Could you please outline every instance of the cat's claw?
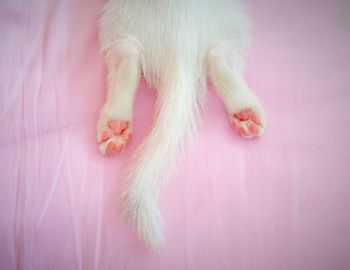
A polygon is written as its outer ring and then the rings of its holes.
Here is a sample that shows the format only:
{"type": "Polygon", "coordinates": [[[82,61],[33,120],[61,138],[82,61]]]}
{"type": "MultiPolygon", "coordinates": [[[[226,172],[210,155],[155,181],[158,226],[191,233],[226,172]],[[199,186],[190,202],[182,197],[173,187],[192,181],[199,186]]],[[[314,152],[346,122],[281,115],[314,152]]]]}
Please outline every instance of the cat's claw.
{"type": "Polygon", "coordinates": [[[242,136],[246,138],[251,138],[262,135],[264,127],[261,119],[258,114],[253,111],[254,110],[247,108],[249,109],[244,109],[237,113],[234,113],[230,115],[230,121],[233,128],[242,136]]]}
{"type": "Polygon", "coordinates": [[[116,154],[122,152],[131,139],[131,127],[129,121],[124,121],[113,119],[108,121],[106,126],[102,129],[97,131],[97,140],[99,144],[99,148],[103,154],[110,155],[116,154]]]}

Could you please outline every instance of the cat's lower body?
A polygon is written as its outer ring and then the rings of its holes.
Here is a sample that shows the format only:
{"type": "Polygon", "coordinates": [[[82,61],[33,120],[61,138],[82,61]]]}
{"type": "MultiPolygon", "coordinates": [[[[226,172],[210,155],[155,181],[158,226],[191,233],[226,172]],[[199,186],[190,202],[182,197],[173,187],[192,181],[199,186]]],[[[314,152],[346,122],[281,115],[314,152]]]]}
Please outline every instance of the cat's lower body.
{"type": "Polygon", "coordinates": [[[101,152],[110,155],[123,151],[131,138],[134,100],[139,81],[143,74],[148,83],[158,90],[156,117],[153,129],[134,156],[127,180],[128,185],[122,197],[122,204],[124,213],[128,220],[138,231],[145,242],[154,248],[158,248],[162,242],[161,222],[156,200],[160,182],[165,179],[176,162],[176,157],[183,144],[184,139],[195,127],[199,111],[199,104],[206,92],[206,81],[211,80],[217,92],[221,98],[228,112],[228,120],[235,131],[248,139],[262,134],[265,122],[264,112],[258,99],[249,87],[242,74],[248,37],[247,20],[240,5],[233,6],[236,16],[233,20],[228,13],[228,19],[215,17],[223,10],[215,10],[209,13],[205,6],[198,10],[194,4],[186,12],[176,11],[170,6],[144,12],[121,1],[111,1],[106,5],[106,9],[101,21],[101,44],[106,54],[106,61],[108,65],[108,96],[97,125],[97,138],[101,152]],[[187,15],[192,12],[193,17],[187,15]]]}

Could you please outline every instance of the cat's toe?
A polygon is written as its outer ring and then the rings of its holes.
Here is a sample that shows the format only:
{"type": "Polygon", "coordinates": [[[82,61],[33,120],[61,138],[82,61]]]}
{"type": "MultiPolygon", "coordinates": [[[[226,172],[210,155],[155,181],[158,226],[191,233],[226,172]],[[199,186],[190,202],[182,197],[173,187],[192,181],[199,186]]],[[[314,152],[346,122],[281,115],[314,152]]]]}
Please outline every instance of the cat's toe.
{"type": "Polygon", "coordinates": [[[112,141],[108,143],[106,148],[105,152],[107,155],[111,155],[114,154],[119,153],[124,149],[124,145],[123,144],[119,144],[112,141]]]}
{"type": "Polygon", "coordinates": [[[131,138],[131,125],[129,121],[125,121],[114,119],[110,119],[112,120],[107,121],[105,125],[97,129],[97,140],[99,144],[99,148],[102,153],[107,155],[111,155],[121,153],[129,142],[131,138]]]}
{"type": "Polygon", "coordinates": [[[249,108],[240,111],[236,113],[234,113],[230,115],[230,121],[233,128],[241,135],[246,138],[251,138],[262,135],[264,128],[262,117],[261,115],[249,108]]]}

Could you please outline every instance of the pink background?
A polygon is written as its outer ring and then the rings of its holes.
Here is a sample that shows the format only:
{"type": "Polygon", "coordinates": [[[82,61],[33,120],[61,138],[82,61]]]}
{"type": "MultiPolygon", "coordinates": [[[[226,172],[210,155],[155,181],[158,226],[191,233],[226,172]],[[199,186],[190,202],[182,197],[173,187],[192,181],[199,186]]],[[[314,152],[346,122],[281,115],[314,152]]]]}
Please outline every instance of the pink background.
{"type": "Polygon", "coordinates": [[[96,0],[26,1],[1,0],[0,5],[0,208],[0,269],[100,269],[257,269],[309,270],[332,269],[341,270],[350,269],[350,222],[349,213],[350,197],[350,2],[346,0],[310,0],[306,1],[254,0],[247,1],[254,23],[254,38],[247,70],[247,78],[266,108],[268,120],[266,131],[261,139],[251,141],[243,140],[230,129],[222,103],[211,90],[208,98],[208,109],[203,118],[194,146],[180,162],[178,171],[163,189],[160,202],[165,224],[166,245],[163,253],[157,258],[144,248],[135,235],[119,216],[116,198],[121,189],[125,165],[132,152],[150,130],[154,110],[155,94],[142,84],[137,97],[134,138],[128,150],[119,156],[108,159],[99,153],[95,140],[95,126],[105,95],[105,69],[97,40],[97,26],[98,12],[104,1],[96,0]]]}

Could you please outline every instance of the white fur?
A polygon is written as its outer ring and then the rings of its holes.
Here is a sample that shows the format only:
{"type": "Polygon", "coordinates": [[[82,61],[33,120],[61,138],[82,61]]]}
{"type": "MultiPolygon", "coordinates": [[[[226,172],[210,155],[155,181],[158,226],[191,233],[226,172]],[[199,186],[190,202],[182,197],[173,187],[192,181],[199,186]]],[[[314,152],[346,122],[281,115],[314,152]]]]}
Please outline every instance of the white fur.
{"type": "MultiPolygon", "coordinates": [[[[198,118],[199,109],[206,92],[207,74],[212,80],[224,102],[229,113],[234,113],[245,107],[253,108],[263,119],[263,113],[260,104],[245,82],[241,73],[244,64],[245,52],[249,41],[247,17],[240,2],[235,0],[110,0],[105,6],[100,25],[100,34],[101,46],[106,53],[106,57],[109,68],[109,93],[107,101],[102,111],[98,127],[98,136],[108,120],[113,118],[131,121],[134,97],[141,71],[149,84],[158,90],[157,110],[154,126],[151,132],[134,154],[127,179],[127,185],[122,196],[122,208],[130,224],[135,227],[146,244],[154,249],[159,249],[163,242],[160,214],[157,205],[157,196],[161,182],[165,180],[176,163],[176,158],[183,146],[184,138],[189,136],[195,129],[198,118]]],[[[102,145],[102,153],[106,146],[102,145]]]]}

